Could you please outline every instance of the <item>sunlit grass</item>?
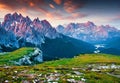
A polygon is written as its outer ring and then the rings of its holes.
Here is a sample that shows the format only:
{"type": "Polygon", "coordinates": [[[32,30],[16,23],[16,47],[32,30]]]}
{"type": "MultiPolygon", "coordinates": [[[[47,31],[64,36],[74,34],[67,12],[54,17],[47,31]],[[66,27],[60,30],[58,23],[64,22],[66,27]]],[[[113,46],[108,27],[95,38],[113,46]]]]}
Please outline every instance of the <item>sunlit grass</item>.
{"type": "Polygon", "coordinates": [[[84,55],[80,55],[70,59],[71,58],[66,59],[62,59],[58,60],[45,62],[42,64],[39,65],[42,66],[64,66],[69,67],[67,66],[71,67],[75,66],[79,66],[87,64],[92,64],[101,63],[105,63],[109,64],[113,63],[120,64],[120,56],[111,55],[107,54],[82,54],[84,55]]]}
{"type": "Polygon", "coordinates": [[[24,47],[22,48],[21,48],[15,51],[11,52],[1,55],[0,56],[0,65],[5,64],[10,64],[10,61],[16,60],[24,56],[25,55],[26,55],[32,52],[33,50],[33,48],[24,47]]]}

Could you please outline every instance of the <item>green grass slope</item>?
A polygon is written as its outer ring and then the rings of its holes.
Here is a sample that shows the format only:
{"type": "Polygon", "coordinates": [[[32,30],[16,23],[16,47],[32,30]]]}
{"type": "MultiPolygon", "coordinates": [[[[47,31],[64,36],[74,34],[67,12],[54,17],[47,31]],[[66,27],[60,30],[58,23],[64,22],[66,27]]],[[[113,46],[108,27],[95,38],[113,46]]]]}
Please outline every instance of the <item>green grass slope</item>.
{"type": "Polygon", "coordinates": [[[6,64],[10,65],[11,64],[10,61],[18,60],[19,59],[25,55],[29,54],[30,53],[35,49],[32,48],[25,47],[21,48],[15,51],[4,54],[1,54],[0,57],[0,65],[6,64]]]}
{"type": "MultiPolygon", "coordinates": [[[[0,68],[0,79],[1,83],[5,83],[6,79],[7,81],[8,79],[9,83],[22,83],[26,81],[30,83],[34,83],[32,82],[37,79],[38,81],[38,83],[49,83],[48,79],[53,78],[59,78],[58,80],[54,80],[50,81],[52,83],[52,82],[65,83],[72,83],[74,82],[70,82],[66,81],[69,79],[73,79],[76,81],[75,83],[120,83],[120,78],[118,77],[116,77],[120,75],[120,70],[118,69],[101,69],[100,71],[96,71],[88,70],[88,68],[89,68],[87,64],[99,64],[98,66],[100,66],[100,64],[104,64],[110,65],[110,64],[114,63],[118,65],[120,65],[120,56],[111,55],[105,54],[82,54],[84,55],[80,55],[73,58],[63,59],[51,61],[47,61],[40,64],[29,66],[11,66],[6,68],[5,66],[1,67],[0,68]],[[77,74],[74,72],[79,72],[82,74],[77,74]],[[82,81],[83,78],[87,80],[86,81],[82,81]]],[[[20,49],[15,51],[4,55],[0,55],[0,64],[7,63],[9,59],[10,60],[14,60],[19,58],[23,56],[23,54],[26,54],[32,51],[34,49],[32,48],[22,48],[20,49]],[[4,61],[1,63],[2,59],[4,61]]],[[[94,65],[96,66],[98,65],[94,65]]]]}
{"type": "Polygon", "coordinates": [[[110,63],[120,64],[120,56],[111,55],[107,54],[82,54],[84,55],[80,55],[73,58],[65,59],[58,60],[46,62],[42,64],[39,65],[46,66],[59,66],[57,65],[64,66],[73,66],[71,67],[75,66],[79,66],[92,63],[94,64],[99,63],[103,63],[112,64],[110,63]]]}

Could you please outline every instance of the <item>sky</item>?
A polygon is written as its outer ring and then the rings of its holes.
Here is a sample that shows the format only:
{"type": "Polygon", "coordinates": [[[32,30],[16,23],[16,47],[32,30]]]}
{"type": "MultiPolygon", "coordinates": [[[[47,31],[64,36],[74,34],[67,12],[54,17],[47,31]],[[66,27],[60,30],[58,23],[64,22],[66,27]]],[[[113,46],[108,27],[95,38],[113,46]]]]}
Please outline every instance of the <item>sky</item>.
{"type": "Polygon", "coordinates": [[[3,21],[4,16],[9,13],[13,13],[16,12],[20,13],[24,16],[29,16],[33,21],[33,19],[38,17],[40,20],[44,20],[45,19],[49,21],[53,27],[55,27],[60,24],[62,25],[64,24],[68,24],[72,22],[75,23],[83,23],[88,21],[92,21],[93,22],[97,25],[110,25],[115,27],[119,29],[120,29],[120,0],[0,0],[0,21],[3,21]]]}

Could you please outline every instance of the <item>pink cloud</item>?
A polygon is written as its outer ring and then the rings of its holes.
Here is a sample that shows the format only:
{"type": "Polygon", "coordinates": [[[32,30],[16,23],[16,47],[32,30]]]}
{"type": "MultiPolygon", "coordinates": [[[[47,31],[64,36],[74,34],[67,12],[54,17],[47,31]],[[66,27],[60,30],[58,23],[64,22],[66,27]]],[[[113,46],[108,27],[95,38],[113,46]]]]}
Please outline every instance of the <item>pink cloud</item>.
{"type": "Polygon", "coordinates": [[[62,0],[53,0],[56,4],[60,5],[62,2],[62,0]]]}
{"type": "MultiPolygon", "coordinates": [[[[25,15],[28,15],[32,17],[41,17],[47,19],[45,18],[52,19],[60,20],[71,19],[69,20],[80,18],[87,16],[76,11],[78,9],[83,6],[82,5],[81,3],[75,3],[74,0],[51,0],[55,2],[54,4],[52,3],[48,3],[44,1],[46,0],[12,0],[14,1],[6,0],[0,0],[0,10],[3,9],[7,11],[8,10],[13,11],[11,12],[15,12],[15,11],[19,13],[21,13],[25,15]],[[58,6],[62,8],[58,8],[55,4],[56,3],[56,4],[61,6],[58,6]]],[[[8,13],[10,13],[9,11],[8,13]]]]}
{"type": "Polygon", "coordinates": [[[29,2],[29,5],[32,7],[36,5],[32,2],[29,2]]]}
{"type": "Polygon", "coordinates": [[[120,15],[118,15],[111,20],[120,20],[120,15]]]}
{"type": "Polygon", "coordinates": [[[64,10],[69,13],[70,13],[74,12],[85,4],[82,3],[75,3],[74,0],[66,0],[64,4],[64,10]]]}
{"type": "Polygon", "coordinates": [[[71,20],[83,18],[87,16],[87,15],[80,13],[72,13],[68,15],[64,15],[62,12],[61,14],[59,10],[58,12],[50,12],[46,13],[46,17],[50,19],[59,20],[71,20]]]}
{"type": "Polygon", "coordinates": [[[50,7],[54,9],[55,7],[53,4],[49,4],[50,7]]]}

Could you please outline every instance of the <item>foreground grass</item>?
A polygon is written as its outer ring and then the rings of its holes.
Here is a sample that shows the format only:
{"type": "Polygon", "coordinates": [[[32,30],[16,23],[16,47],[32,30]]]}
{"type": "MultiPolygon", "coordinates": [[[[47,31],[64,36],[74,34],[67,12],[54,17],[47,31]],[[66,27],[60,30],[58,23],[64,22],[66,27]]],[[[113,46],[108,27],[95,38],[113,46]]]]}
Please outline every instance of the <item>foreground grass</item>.
{"type": "MultiPolygon", "coordinates": [[[[1,83],[5,83],[6,80],[10,82],[8,83],[34,83],[36,82],[33,82],[37,79],[39,81],[35,83],[47,83],[48,83],[48,78],[46,77],[59,78],[59,80],[55,80],[55,79],[50,83],[54,82],[63,83],[72,83],[74,82],[68,82],[67,79],[75,79],[76,81],[75,83],[80,83],[78,82],[83,83],[120,83],[120,79],[109,75],[107,75],[105,71],[100,72],[102,73],[97,72],[87,71],[86,70],[84,71],[79,69],[75,70],[72,69],[68,67],[67,68],[59,67],[41,67],[37,68],[33,66],[11,66],[13,67],[5,68],[0,68],[0,77],[1,83]],[[84,74],[79,75],[75,74],[74,71],[80,72],[84,74]],[[87,79],[86,80],[85,82],[80,80],[83,78],[87,79]],[[58,76],[55,75],[58,74],[58,76]],[[51,75],[52,73],[52,77],[51,75]]],[[[120,71],[119,72],[120,74],[120,71]]]]}
{"type": "Polygon", "coordinates": [[[10,61],[18,60],[19,59],[25,55],[26,55],[32,52],[33,50],[33,48],[24,47],[22,48],[21,48],[15,51],[4,54],[1,54],[0,57],[0,65],[5,65],[3,64],[10,65],[11,64],[10,61]]]}
{"type": "MultiPolygon", "coordinates": [[[[16,60],[33,51],[33,48],[22,48],[13,52],[1,55],[0,56],[0,65],[6,64],[9,65],[9,66],[1,66],[0,69],[0,79],[1,83],[6,83],[4,82],[9,81],[9,83],[24,83],[26,82],[31,83],[35,83],[35,81],[37,78],[37,82],[36,83],[46,83],[50,82],[67,83],[73,83],[66,80],[70,79],[74,79],[76,82],[77,83],[81,82],[82,83],[120,83],[120,78],[119,78],[115,76],[111,76],[114,75],[120,75],[120,70],[118,69],[102,69],[99,71],[93,71],[89,70],[89,66],[87,65],[98,64],[93,66],[97,66],[101,65],[109,65],[113,64],[120,65],[120,56],[111,55],[105,54],[85,54],[79,55],[73,58],[63,59],[51,61],[44,62],[40,64],[37,64],[33,66],[10,66],[12,64],[8,63],[12,60],[16,60]],[[73,73],[76,71],[81,73],[83,74],[78,74],[80,75],[73,73]],[[51,81],[47,81],[51,78],[53,78],[53,80],[51,81]],[[87,79],[84,81],[82,81],[82,79],[87,79]],[[112,75],[106,74],[108,73],[112,74],[112,75]],[[59,80],[56,80],[56,78],[59,78],[59,80]]],[[[92,67],[94,68],[96,67],[92,67]]]]}
{"type": "Polygon", "coordinates": [[[63,59],[52,61],[45,62],[42,64],[36,66],[65,66],[69,67],[67,66],[71,67],[69,66],[73,67],[74,65],[75,67],[79,66],[77,67],[88,64],[92,64],[101,63],[102,64],[103,63],[110,64],[115,63],[116,64],[120,64],[120,56],[111,55],[107,54],[82,54],[84,55],[80,55],[70,59],[71,58],[67,59],[63,59]]]}

